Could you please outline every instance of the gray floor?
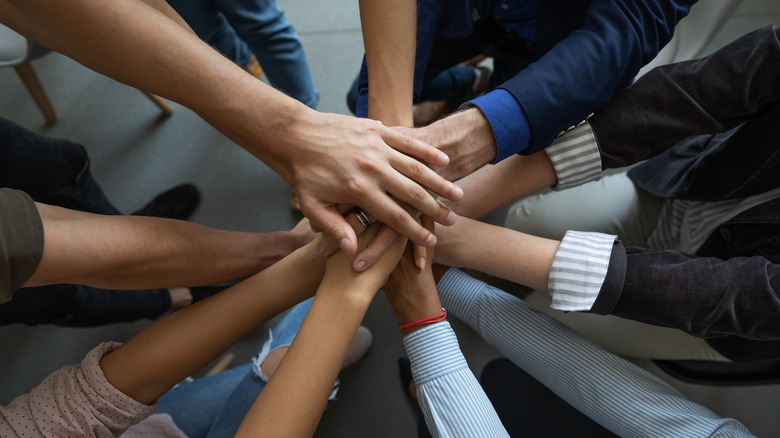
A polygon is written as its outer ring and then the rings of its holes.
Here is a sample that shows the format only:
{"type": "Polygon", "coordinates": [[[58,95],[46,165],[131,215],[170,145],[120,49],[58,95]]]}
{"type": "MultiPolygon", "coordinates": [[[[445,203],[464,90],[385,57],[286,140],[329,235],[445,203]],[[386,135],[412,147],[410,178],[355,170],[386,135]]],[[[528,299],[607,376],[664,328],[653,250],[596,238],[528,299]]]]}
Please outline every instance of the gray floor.
{"type": "MultiPolygon", "coordinates": [[[[53,53],[33,63],[61,119],[55,126],[45,127],[42,117],[11,68],[0,70],[0,115],[45,134],[83,142],[92,157],[94,174],[119,209],[128,212],[141,206],[160,191],[183,182],[194,182],[204,191],[202,204],[193,221],[218,228],[259,232],[291,228],[299,216],[288,209],[289,190],[280,178],[185,108],[176,105],[176,113],[169,119],[160,119],[158,110],[139,92],[90,71],[62,56],[53,53]]],[[[343,373],[340,400],[327,411],[316,436],[333,437],[370,435],[381,437],[414,436],[415,424],[411,409],[397,382],[396,358],[404,354],[388,303],[380,294],[369,310],[364,323],[374,332],[375,344],[365,359],[343,373]]],[[[362,48],[357,3],[353,0],[279,0],[304,40],[314,78],[321,94],[320,111],[348,113],[343,97],[360,63],[362,48]]],[[[0,403],[5,404],[63,365],[77,363],[89,349],[102,340],[126,340],[148,323],[140,322],[92,329],[67,329],[51,327],[6,327],[0,329],[0,403]]],[[[676,388],[720,414],[738,418],[759,436],[780,436],[780,420],[777,416],[776,400],[780,399],[780,385],[743,388],[713,388],[685,384],[667,378],[676,388]]],[[[727,24],[708,51],[762,25],[780,19],[780,3],[748,0],[727,24]]],[[[455,322],[465,355],[475,372],[499,354],[479,340],[471,330],[455,322]]],[[[232,349],[238,357],[236,364],[245,362],[266,335],[265,329],[259,329],[232,349]]],[[[500,214],[490,219],[500,223],[500,214]]]]}

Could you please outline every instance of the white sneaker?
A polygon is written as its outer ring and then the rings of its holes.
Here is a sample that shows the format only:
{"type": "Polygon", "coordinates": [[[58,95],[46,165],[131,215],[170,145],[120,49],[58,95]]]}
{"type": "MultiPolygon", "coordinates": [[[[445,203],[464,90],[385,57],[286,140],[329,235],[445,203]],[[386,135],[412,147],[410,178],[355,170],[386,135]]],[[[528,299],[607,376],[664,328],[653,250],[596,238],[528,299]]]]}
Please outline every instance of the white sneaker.
{"type": "Polygon", "coordinates": [[[350,347],[346,354],[341,368],[342,370],[355,363],[363,357],[371,346],[373,338],[372,334],[368,328],[362,325],[358,329],[350,347]]]}

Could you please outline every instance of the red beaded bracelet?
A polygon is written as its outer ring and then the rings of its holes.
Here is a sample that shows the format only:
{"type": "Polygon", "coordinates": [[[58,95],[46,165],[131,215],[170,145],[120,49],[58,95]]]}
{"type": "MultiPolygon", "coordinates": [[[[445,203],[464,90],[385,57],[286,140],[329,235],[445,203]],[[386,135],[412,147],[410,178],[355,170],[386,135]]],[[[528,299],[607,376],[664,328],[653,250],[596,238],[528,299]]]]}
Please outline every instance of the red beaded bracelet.
{"type": "Polygon", "coordinates": [[[447,314],[446,310],[442,308],[442,312],[433,316],[425,318],[415,321],[409,323],[398,325],[398,328],[401,330],[422,325],[440,322],[446,319],[447,314]]]}

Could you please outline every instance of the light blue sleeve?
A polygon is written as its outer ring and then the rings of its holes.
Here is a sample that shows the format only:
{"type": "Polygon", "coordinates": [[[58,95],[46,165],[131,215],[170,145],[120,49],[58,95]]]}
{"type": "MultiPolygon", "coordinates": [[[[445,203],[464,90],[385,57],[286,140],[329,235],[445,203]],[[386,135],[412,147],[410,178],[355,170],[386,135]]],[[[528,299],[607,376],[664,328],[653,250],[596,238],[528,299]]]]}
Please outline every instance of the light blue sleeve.
{"type": "Polygon", "coordinates": [[[467,323],[495,348],[574,407],[617,435],[628,437],[666,436],[675,437],[738,437],[753,436],[742,424],[733,419],[720,417],[711,411],[687,399],[672,387],[647,371],[592,344],[555,319],[529,306],[519,299],[473,278],[456,269],[450,269],[438,284],[439,295],[443,305],[450,313],[467,323]]]}
{"type": "Polygon", "coordinates": [[[411,363],[412,372],[417,389],[417,399],[425,418],[429,430],[434,437],[509,437],[488,398],[464,359],[456,337],[448,322],[443,321],[415,331],[404,337],[404,344],[411,363]]]}

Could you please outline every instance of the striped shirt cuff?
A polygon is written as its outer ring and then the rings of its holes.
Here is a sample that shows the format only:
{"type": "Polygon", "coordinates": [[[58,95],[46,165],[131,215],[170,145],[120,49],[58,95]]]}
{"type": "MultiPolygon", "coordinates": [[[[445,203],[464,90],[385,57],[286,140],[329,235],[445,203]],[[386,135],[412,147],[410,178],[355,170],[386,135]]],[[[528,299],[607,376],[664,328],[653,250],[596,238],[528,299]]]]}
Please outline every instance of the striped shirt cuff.
{"type": "Polygon", "coordinates": [[[612,249],[617,236],[591,232],[567,231],[553,261],[548,281],[548,286],[551,297],[550,306],[554,309],[565,311],[586,311],[591,309],[598,296],[605,279],[609,266],[612,249]]]}
{"type": "Polygon", "coordinates": [[[584,122],[559,136],[545,151],[551,160],[558,179],[558,184],[552,188],[556,190],[562,190],[581,185],[587,182],[600,179],[602,171],[602,165],[596,138],[588,122],[584,122]]]}
{"type": "Polygon", "coordinates": [[[421,385],[428,381],[436,379],[442,376],[468,367],[459,347],[457,338],[448,321],[443,321],[438,323],[432,324],[411,333],[403,338],[404,345],[410,360],[413,377],[417,385],[421,385]]]}

